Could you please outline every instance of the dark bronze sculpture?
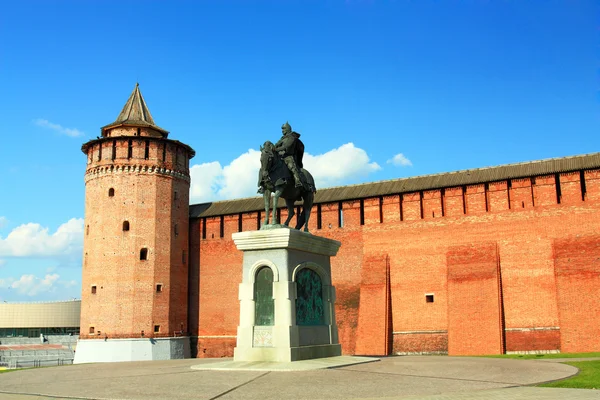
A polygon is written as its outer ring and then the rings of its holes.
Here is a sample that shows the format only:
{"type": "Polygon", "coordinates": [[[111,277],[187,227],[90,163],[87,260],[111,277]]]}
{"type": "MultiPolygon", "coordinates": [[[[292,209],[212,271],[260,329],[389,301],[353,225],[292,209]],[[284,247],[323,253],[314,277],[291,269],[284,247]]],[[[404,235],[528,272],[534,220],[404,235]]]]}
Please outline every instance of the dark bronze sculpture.
{"type": "Polygon", "coordinates": [[[278,201],[280,197],[285,199],[288,210],[288,216],[283,225],[288,226],[290,221],[295,214],[294,207],[295,201],[303,200],[303,208],[295,228],[300,230],[304,225],[304,231],[308,233],[308,223],[316,189],[312,175],[303,168],[302,159],[304,151],[304,144],[299,140],[300,134],[293,132],[290,125],[286,122],[282,127],[282,137],[276,145],[267,140],[261,148],[261,168],[259,172],[259,193],[263,194],[265,205],[265,216],[263,228],[269,225],[271,198],[271,193],[274,193],[272,216],[273,223],[278,224],[276,213],[278,201]]]}

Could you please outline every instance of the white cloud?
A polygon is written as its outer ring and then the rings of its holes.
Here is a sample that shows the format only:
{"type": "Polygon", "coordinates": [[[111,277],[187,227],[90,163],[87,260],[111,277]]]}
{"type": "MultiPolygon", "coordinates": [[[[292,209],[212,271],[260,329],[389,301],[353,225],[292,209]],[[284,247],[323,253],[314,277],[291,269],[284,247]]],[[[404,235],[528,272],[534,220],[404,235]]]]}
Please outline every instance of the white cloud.
{"type": "Polygon", "coordinates": [[[6,225],[8,221],[6,217],[2,216],[0,216],[0,229],[2,229],[5,225],[6,227],[6,225]]]}
{"type": "Polygon", "coordinates": [[[69,280],[71,281],[58,281],[58,284],[66,288],[73,287],[77,285],[77,281],[73,280],[69,280]]]}
{"type": "Polygon", "coordinates": [[[22,275],[20,279],[12,282],[11,287],[21,294],[30,296],[34,296],[42,292],[46,292],[51,291],[54,287],[54,285],[60,276],[57,274],[48,274],[43,278],[36,277],[32,274],[25,274],[27,275],[22,275]]]}
{"type": "MultiPolygon", "coordinates": [[[[190,197],[191,203],[197,203],[254,196],[257,190],[258,173],[260,166],[260,151],[252,149],[249,150],[232,161],[229,165],[223,166],[217,161],[191,166],[190,171],[191,178],[190,197]]],[[[370,161],[366,152],[362,149],[355,147],[353,143],[348,143],[326,153],[314,156],[306,152],[303,161],[305,166],[313,175],[318,189],[342,183],[349,179],[364,176],[382,168],[376,163],[370,161]]]]}
{"type": "Polygon", "coordinates": [[[24,224],[13,229],[6,238],[0,237],[0,256],[5,257],[47,257],[80,255],[82,251],[83,237],[83,219],[78,219],[74,218],[59,226],[54,234],[50,234],[48,228],[44,228],[40,224],[34,223],[24,224]]]}
{"type": "Polygon", "coordinates": [[[24,274],[19,279],[9,278],[0,279],[0,289],[14,289],[15,292],[22,295],[31,296],[35,296],[45,292],[53,292],[56,290],[57,284],[66,288],[76,285],[76,281],[59,281],[60,275],[56,274],[46,274],[43,278],[30,274],[24,274]]]}
{"type": "Polygon", "coordinates": [[[36,125],[41,127],[50,129],[61,134],[66,135],[72,137],[79,137],[84,135],[83,131],[73,128],[66,128],[58,124],[53,123],[45,119],[36,119],[32,122],[36,125]]]}
{"type": "Polygon", "coordinates": [[[258,171],[260,167],[260,152],[256,150],[250,149],[235,159],[228,165],[223,168],[219,162],[213,162],[195,165],[190,168],[191,181],[190,198],[192,203],[205,202],[209,201],[244,197],[248,197],[256,194],[258,171]]]}
{"type": "Polygon", "coordinates": [[[412,162],[401,153],[395,155],[392,159],[391,159],[386,162],[392,164],[395,166],[412,166],[412,162]]]}
{"type": "Polygon", "coordinates": [[[348,143],[323,154],[314,156],[310,154],[306,153],[303,161],[304,165],[312,174],[318,189],[325,187],[341,184],[350,179],[368,175],[368,174],[382,169],[376,162],[371,162],[366,152],[362,149],[355,147],[353,143],[348,143]]]}

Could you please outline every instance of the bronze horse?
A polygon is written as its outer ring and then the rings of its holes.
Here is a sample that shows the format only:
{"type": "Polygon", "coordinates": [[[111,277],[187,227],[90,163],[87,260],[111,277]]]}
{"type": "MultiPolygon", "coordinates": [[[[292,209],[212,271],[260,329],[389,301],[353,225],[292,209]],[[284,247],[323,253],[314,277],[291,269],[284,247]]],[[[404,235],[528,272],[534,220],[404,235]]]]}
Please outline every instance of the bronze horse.
{"type": "Polygon", "coordinates": [[[296,224],[295,229],[301,229],[304,225],[304,231],[308,233],[308,224],[316,190],[313,177],[305,168],[299,169],[305,185],[304,187],[295,187],[294,179],[278,153],[274,149],[273,142],[267,141],[260,147],[261,153],[261,185],[264,191],[263,195],[265,207],[265,217],[263,226],[269,225],[269,213],[271,205],[271,193],[274,193],[273,199],[272,220],[275,225],[279,223],[276,214],[277,205],[280,197],[285,199],[288,210],[288,216],[283,225],[288,226],[290,221],[295,214],[294,207],[294,202],[303,199],[303,207],[296,224]]]}

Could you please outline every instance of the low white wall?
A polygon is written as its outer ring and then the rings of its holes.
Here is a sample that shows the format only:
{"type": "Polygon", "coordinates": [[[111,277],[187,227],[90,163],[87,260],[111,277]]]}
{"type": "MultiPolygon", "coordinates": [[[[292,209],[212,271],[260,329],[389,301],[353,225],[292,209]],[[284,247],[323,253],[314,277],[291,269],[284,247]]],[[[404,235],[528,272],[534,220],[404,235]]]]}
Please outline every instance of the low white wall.
{"type": "Polygon", "coordinates": [[[78,340],[75,355],[74,364],[87,363],[106,362],[138,361],[179,359],[190,358],[190,341],[189,337],[179,337],[175,338],[141,338],[100,340],[96,339],[90,340],[82,339],[78,340]]]}

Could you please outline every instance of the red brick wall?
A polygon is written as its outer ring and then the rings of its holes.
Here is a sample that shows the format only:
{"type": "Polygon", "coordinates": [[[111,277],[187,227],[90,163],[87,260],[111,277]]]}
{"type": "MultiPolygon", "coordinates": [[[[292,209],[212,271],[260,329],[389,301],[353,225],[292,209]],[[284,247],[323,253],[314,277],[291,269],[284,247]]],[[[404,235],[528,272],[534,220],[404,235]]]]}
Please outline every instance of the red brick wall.
{"type": "Polygon", "coordinates": [[[476,245],[457,246],[449,248],[447,253],[448,275],[448,355],[455,355],[503,354],[503,340],[502,311],[500,301],[499,272],[497,248],[496,243],[480,243],[476,245]]]}
{"type": "MultiPolygon", "coordinates": [[[[230,234],[224,238],[208,236],[206,240],[201,240],[199,252],[195,253],[199,258],[198,264],[200,269],[199,290],[199,302],[198,331],[193,333],[198,336],[197,357],[226,357],[233,356],[233,349],[235,345],[235,337],[239,320],[239,309],[238,290],[242,277],[242,269],[243,253],[237,250],[230,234]]],[[[215,220],[207,221],[209,225],[219,223],[219,217],[215,220]]]]}
{"type": "Polygon", "coordinates": [[[388,355],[390,351],[390,329],[389,323],[391,318],[390,312],[389,283],[389,267],[388,256],[384,255],[369,255],[364,257],[362,264],[362,269],[360,289],[360,300],[356,347],[354,354],[363,355],[388,355]]]}
{"type": "Polygon", "coordinates": [[[591,235],[564,239],[555,239],[554,244],[558,304],[561,326],[561,351],[566,352],[581,352],[598,351],[600,347],[600,236],[591,235]]]}
{"type": "MultiPolygon", "coordinates": [[[[562,202],[557,204],[556,175],[458,187],[364,199],[361,206],[360,200],[342,202],[344,226],[338,227],[339,202],[320,204],[322,229],[316,229],[317,207],[313,208],[311,233],[341,241],[342,246],[337,256],[332,259],[332,278],[337,290],[336,311],[343,354],[365,353],[382,348],[381,339],[386,337],[396,353],[450,353],[454,354],[497,353],[506,345],[506,351],[567,350],[566,340],[582,341],[585,348],[599,348],[591,336],[594,331],[576,327],[576,320],[580,317],[570,294],[575,298],[596,288],[590,271],[598,271],[594,263],[577,280],[560,278],[567,272],[567,260],[557,258],[557,244],[581,236],[592,236],[600,230],[600,181],[598,171],[585,171],[586,201],[582,200],[580,173],[560,175],[562,202]],[[386,312],[381,283],[381,270],[366,262],[372,255],[386,253],[389,261],[389,304],[386,312]],[[434,294],[434,303],[426,302],[426,294],[434,294]],[[472,321],[465,321],[461,314],[474,316],[472,321]],[[462,274],[464,270],[471,271],[468,280],[462,274]],[[470,253],[481,254],[482,263],[470,253]],[[384,315],[390,316],[386,326],[384,315]]],[[[220,217],[207,218],[207,237],[192,254],[197,254],[200,271],[200,352],[216,356],[230,354],[234,347],[239,308],[237,292],[241,276],[241,253],[235,249],[230,237],[219,238],[220,217]],[[214,240],[209,232],[216,232],[214,240]]],[[[255,214],[242,214],[243,224],[251,229],[255,214]]]]}
{"type": "Polygon", "coordinates": [[[506,341],[506,352],[521,352],[525,351],[529,352],[536,351],[560,350],[560,329],[537,329],[533,328],[528,330],[513,330],[507,329],[505,333],[506,341]]]}

